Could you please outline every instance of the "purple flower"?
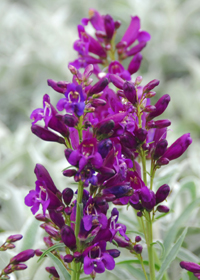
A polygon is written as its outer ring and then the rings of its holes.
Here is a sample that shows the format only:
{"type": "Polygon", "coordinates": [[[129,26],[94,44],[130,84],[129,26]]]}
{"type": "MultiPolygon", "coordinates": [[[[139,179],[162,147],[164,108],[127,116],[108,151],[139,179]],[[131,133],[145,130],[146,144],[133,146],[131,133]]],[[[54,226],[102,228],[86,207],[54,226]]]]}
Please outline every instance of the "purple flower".
{"type": "Polygon", "coordinates": [[[113,270],[115,266],[115,262],[113,258],[106,250],[106,242],[104,241],[99,241],[101,242],[95,244],[92,246],[88,248],[83,252],[84,258],[84,271],[87,275],[92,273],[94,271],[93,270],[98,273],[103,273],[105,270],[105,268],[109,270],[113,270]]]}
{"type": "Polygon", "coordinates": [[[181,263],[180,261],[180,264],[181,268],[182,268],[194,273],[200,273],[200,265],[195,263],[182,261],[181,263]]]}
{"type": "Polygon", "coordinates": [[[57,108],[60,112],[61,111],[64,109],[69,113],[69,111],[73,112],[79,117],[83,114],[85,106],[84,98],[82,88],[80,85],[76,85],[73,83],[72,83],[67,86],[67,91],[66,89],[65,96],[67,98],[60,99],[57,104],[57,108]]]}
{"type": "Polygon", "coordinates": [[[21,262],[24,262],[28,260],[33,257],[34,257],[35,253],[35,251],[31,249],[27,249],[27,250],[21,252],[12,258],[10,260],[10,264],[17,264],[21,262]]]}

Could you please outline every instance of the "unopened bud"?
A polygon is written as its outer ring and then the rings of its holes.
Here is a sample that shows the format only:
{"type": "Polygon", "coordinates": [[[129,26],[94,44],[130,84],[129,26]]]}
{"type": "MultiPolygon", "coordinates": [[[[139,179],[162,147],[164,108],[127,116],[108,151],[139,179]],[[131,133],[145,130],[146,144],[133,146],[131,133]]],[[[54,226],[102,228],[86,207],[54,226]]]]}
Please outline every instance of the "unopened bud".
{"type": "Polygon", "coordinates": [[[64,256],[64,262],[71,263],[73,260],[74,258],[75,257],[69,254],[68,254],[64,256]]]}
{"type": "Polygon", "coordinates": [[[47,272],[48,272],[54,276],[55,278],[59,278],[60,277],[55,267],[53,266],[51,267],[47,267],[45,268],[47,272]]]}
{"type": "Polygon", "coordinates": [[[22,239],[24,237],[20,234],[15,234],[17,235],[10,235],[6,240],[7,243],[12,243],[22,239]]]}
{"type": "Polygon", "coordinates": [[[136,244],[133,248],[133,249],[137,254],[141,254],[143,249],[143,248],[140,244],[136,244]]]}
{"type": "Polygon", "coordinates": [[[69,205],[70,204],[74,194],[73,190],[71,188],[68,188],[64,189],[62,193],[63,199],[66,205],[69,205]]]}
{"type": "Polygon", "coordinates": [[[157,211],[163,213],[168,213],[170,209],[166,206],[164,205],[160,205],[157,207],[157,211]]]}
{"type": "Polygon", "coordinates": [[[35,251],[31,249],[26,249],[28,250],[23,251],[12,258],[11,257],[10,264],[16,264],[20,262],[24,262],[28,260],[33,257],[34,257],[35,253],[35,251]]]}
{"type": "Polygon", "coordinates": [[[163,202],[167,197],[168,196],[170,191],[170,187],[166,184],[165,184],[160,187],[159,188],[156,193],[156,204],[163,202]]]}
{"type": "Polygon", "coordinates": [[[159,85],[160,81],[155,79],[151,81],[143,88],[143,93],[147,92],[151,90],[157,86],[159,85]]]}
{"type": "Polygon", "coordinates": [[[141,241],[141,237],[140,236],[136,236],[135,238],[135,242],[140,242],[141,241]]]}
{"type": "Polygon", "coordinates": [[[74,250],[76,247],[76,239],[73,229],[67,225],[65,225],[61,230],[61,237],[64,243],[70,250],[74,250]]]}

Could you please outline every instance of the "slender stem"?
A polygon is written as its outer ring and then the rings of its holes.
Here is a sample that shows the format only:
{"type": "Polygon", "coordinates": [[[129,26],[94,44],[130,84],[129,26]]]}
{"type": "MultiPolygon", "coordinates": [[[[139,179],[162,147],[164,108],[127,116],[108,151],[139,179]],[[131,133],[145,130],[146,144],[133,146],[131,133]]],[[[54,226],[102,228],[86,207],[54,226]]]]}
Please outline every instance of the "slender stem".
{"type": "Polygon", "coordinates": [[[80,250],[80,243],[78,237],[80,227],[81,217],[82,219],[81,214],[82,214],[81,211],[82,210],[81,207],[83,192],[83,185],[81,181],[79,181],[78,190],[78,196],[76,202],[76,216],[75,233],[77,245],[78,250],[80,250]]]}
{"type": "Polygon", "coordinates": [[[148,212],[149,216],[149,219],[146,221],[147,225],[147,230],[148,240],[146,240],[147,242],[148,255],[149,259],[150,276],[150,280],[154,280],[156,279],[155,276],[155,271],[154,256],[154,252],[152,243],[153,243],[152,225],[152,223],[151,214],[149,213],[148,212]]]}
{"type": "Polygon", "coordinates": [[[143,180],[145,184],[146,186],[147,184],[147,178],[146,174],[147,176],[146,167],[146,157],[143,149],[141,147],[140,152],[140,154],[142,162],[143,174],[143,180]]]}
{"type": "Polygon", "coordinates": [[[137,255],[138,258],[141,264],[143,272],[145,276],[145,279],[148,280],[148,276],[147,276],[143,262],[142,256],[141,255],[137,255]]]}
{"type": "Polygon", "coordinates": [[[152,191],[153,186],[153,182],[155,174],[155,167],[154,169],[155,165],[153,158],[151,161],[151,171],[150,175],[151,173],[150,178],[150,188],[152,191]]]}

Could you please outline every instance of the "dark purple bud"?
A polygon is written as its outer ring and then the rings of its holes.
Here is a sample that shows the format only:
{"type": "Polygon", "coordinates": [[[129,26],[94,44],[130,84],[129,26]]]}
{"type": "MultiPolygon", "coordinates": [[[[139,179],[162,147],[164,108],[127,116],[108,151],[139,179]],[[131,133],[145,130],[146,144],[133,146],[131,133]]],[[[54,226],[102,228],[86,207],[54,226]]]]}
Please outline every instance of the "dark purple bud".
{"type": "Polygon", "coordinates": [[[65,151],[65,156],[68,161],[69,157],[73,151],[73,150],[68,148],[66,149],[65,149],[64,153],[65,151]]]}
{"type": "Polygon", "coordinates": [[[14,249],[16,246],[14,244],[10,243],[4,246],[6,247],[4,248],[9,249],[14,249]]]}
{"type": "Polygon", "coordinates": [[[132,149],[136,149],[138,145],[136,138],[133,134],[129,132],[125,132],[124,134],[120,136],[120,141],[124,147],[125,146],[127,148],[132,149]]]}
{"type": "Polygon", "coordinates": [[[55,210],[51,209],[49,209],[49,213],[50,217],[54,224],[55,224],[60,228],[62,228],[65,224],[65,222],[63,218],[61,213],[57,213],[55,210]]]}
{"type": "Polygon", "coordinates": [[[34,257],[35,253],[35,251],[31,249],[26,249],[28,250],[23,251],[12,258],[10,260],[10,264],[16,264],[20,262],[24,262],[28,260],[33,257],[34,257]]]}
{"type": "Polygon", "coordinates": [[[82,253],[81,253],[77,251],[75,252],[74,253],[74,257],[76,262],[80,262],[81,261],[83,257],[82,253]]]}
{"type": "Polygon", "coordinates": [[[148,113],[156,111],[156,107],[152,105],[150,105],[146,106],[143,110],[145,112],[150,112],[148,113]]]}
{"type": "Polygon", "coordinates": [[[118,20],[114,22],[115,28],[116,29],[117,29],[121,26],[121,22],[122,21],[118,20]]]}
{"type": "Polygon", "coordinates": [[[131,102],[134,106],[137,101],[136,90],[134,84],[128,81],[126,81],[123,86],[123,90],[125,95],[129,102],[131,102]]]}
{"type": "Polygon", "coordinates": [[[160,205],[157,207],[157,211],[163,213],[168,213],[170,209],[166,206],[164,205],[160,205]]]}
{"type": "Polygon", "coordinates": [[[168,144],[167,140],[165,139],[161,139],[163,140],[160,140],[156,146],[155,151],[153,155],[153,158],[156,159],[157,159],[162,156],[165,152],[167,148],[168,144]]]}
{"type": "Polygon", "coordinates": [[[47,217],[46,217],[42,214],[38,214],[34,217],[39,221],[46,222],[48,221],[47,217]]]}
{"type": "Polygon", "coordinates": [[[46,237],[43,238],[45,244],[48,248],[53,246],[54,244],[52,241],[50,236],[46,237]]]}
{"type": "Polygon", "coordinates": [[[55,267],[53,266],[51,267],[47,267],[45,268],[47,272],[48,272],[54,276],[55,278],[59,278],[59,275],[55,267]]]}
{"type": "Polygon", "coordinates": [[[159,85],[160,81],[155,79],[151,81],[145,86],[144,85],[143,92],[144,93],[148,92],[153,89],[157,86],[159,85]]]}
{"type": "Polygon", "coordinates": [[[112,82],[117,88],[122,89],[123,89],[123,84],[124,86],[125,81],[117,75],[113,74],[110,74],[109,77],[110,82],[112,82]]]}
{"type": "Polygon", "coordinates": [[[125,248],[132,249],[132,244],[128,241],[127,241],[121,237],[116,235],[115,235],[114,239],[117,243],[119,247],[125,248]]]}
{"type": "Polygon", "coordinates": [[[127,184],[123,183],[125,184],[119,185],[112,187],[107,188],[102,190],[103,195],[111,194],[115,195],[116,198],[118,198],[126,196],[131,196],[133,194],[133,190],[127,182],[127,184]]]}
{"type": "Polygon", "coordinates": [[[119,257],[120,253],[120,251],[116,249],[110,249],[105,251],[110,254],[113,258],[115,258],[119,257]]]}
{"type": "Polygon", "coordinates": [[[140,236],[136,236],[135,238],[135,242],[140,242],[141,241],[141,237],[140,236]]]}
{"type": "Polygon", "coordinates": [[[68,170],[64,170],[63,173],[64,176],[69,177],[75,176],[75,175],[77,172],[77,170],[73,169],[66,169],[68,170]]]}
{"type": "Polygon", "coordinates": [[[128,67],[128,70],[131,75],[138,71],[138,70],[140,67],[141,62],[143,57],[142,56],[140,53],[137,53],[133,58],[130,63],[128,67]]]}
{"type": "Polygon", "coordinates": [[[150,92],[146,93],[145,97],[147,98],[151,98],[155,96],[156,94],[156,92],[152,91],[148,91],[150,92]]]}
{"type": "Polygon", "coordinates": [[[98,143],[98,151],[102,157],[103,158],[105,158],[111,149],[112,147],[112,143],[110,139],[105,139],[101,141],[98,143]]]}
{"type": "Polygon", "coordinates": [[[148,143],[144,143],[142,146],[143,150],[148,151],[149,151],[150,148],[148,143]]]}
{"type": "Polygon", "coordinates": [[[133,249],[137,254],[141,254],[143,249],[143,248],[140,244],[136,244],[133,248],[133,249]]]}
{"type": "Polygon", "coordinates": [[[67,215],[71,215],[72,211],[71,207],[66,207],[64,210],[67,215]]]}
{"type": "Polygon", "coordinates": [[[142,143],[146,140],[147,133],[148,133],[146,129],[140,128],[138,129],[134,132],[135,134],[135,135],[141,144],[142,143]]]}
{"type": "Polygon", "coordinates": [[[35,251],[35,255],[39,257],[44,253],[39,249],[36,249],[35,251]]]}
{"type": "Polygon", "coordinates": [[[200,265],[195,263],[182,261],[181,263],[180,261],[180,264],[181,268],[185,269],[193,273],[200,273],[200,265]]]}
{"type": "Polygon", "coordinates": [[[65,225],[61,230],[61,237],[64,243],[70,250],[74,250],[76,247],[76,239],[73,229],[67,225],[65,225]]]}
{"type": "Polygon", "coordinates": [[[156,110],[152,112],[148,115],[147,119],[150,120],[162,114],[166,109],[170,101],[170,97],[167,93],[166,95],[164,95],[159,99],[155,105],[156,109],[156,110]]]}
{"type": "Polygon", "coordinates": [[[108,78],[106,77],[104,77],[100,79],[95,85],[90,88],[88,95],[90,96],[94,94],[98,93],[104,90],[105,88],[109,83],[108,78]]]}
{"type": "Polygon", "coordinates": [[[137,211],[137,216],[140,217],[144,216],[143,215],[143,214],[140,210],[138,213],[137,211]]]}
{"type": "Polygon", "coordinates": [[[164,120],[152,121],[147,122],[147,127],[150,128],[157,128],[159,129],[167,127],[171,125],[171,121],[170,121],[167,119],[164,120]]]}
{"type": "Polygon", "coordinates": [[[70,204],[74,194],[73,190],[70,188],[65,188],[62,193],[63,199],[66,205],[69,205],[70,204]]]}
{"type": "Polygon", "coordinates": [[[102,124],[99,128],[96,133],[98,134],[96,135],[108,134],[115,126],[115,122],[112,120],[108,120],[108,121],[102,124]]]}
{"type": "Polygon", "coordinates": [[[167,158],[162,157],[159,159],[158,160],[156,163],[156,165],[160,166],[165,165],[167,165],[169,163],[169,159],[167,158]]]}
{"type": "Polygon", "coordinates": [[[53,81],[55,80],[48,79],[47,81],[48,85],[52,87],[55,91],[62,93],[64,93],[66,89],[67,88],[63,88],[58,85],[57,82],[53,81]]]}
{"type": "Polygon", "coordinates": [[[108,39],[112,39],[115,29],[115,24],[113,19],[110,15],[106,15],[104,18],[104,23],[107,36],[108,39]]]}
{"type": "Polygon", "coordinates": [[[12,243],[22,239],[24,237],[20,234],[16,234],[14,235],[10,235],[6,240],[7,243],[12,243]]]}
{"type": "Polygon", "coordinates": [[[170,162],[170,160],[173,160],[179,157],[185,152],[188,147],[192,142],[192,138],[190,137],[190,133],[188,133],[183,135],[174,142],[166,151],[163,156],[159,160],[160,162],[163,158],[167,158],[170,162]]]}
{"type": "Polygon", "coordinates": [[[31,127],[31,129],[32,133],[39,137],[41,139],[45,141],[57,142],[61,144],[65,144],[65,142],[64,138],[61,137],[51,131],[50,131],[47,129],[35,124],[34,123],[31,127]]]}
{"type": "Polygon", "coordinates": [[[142,206],[149,212],[152,211],[154,207],[156,204],[156,198],[154,192],[150,190],[150,199],[149,201],[145,201],[143,198],[142,202],[142,206]]]}
{"type": "Polygon", "coordinates": [[[66,115],[62,116],[62,119],[65,124],[69,127],[75,127],[78,123],[78,118],[75,116],[71,114],[64,114],[66,115]]]}
{"type": "Polygon", "coordinates": [[[45,227],[44,228],[47,233],[52,237],[56,239],[59,239],[60,238],[60,234],[58,230],[57,230],[53,227],[49,225],[45,225],[45,227]]]}
{"type": "Polygon", "coordinates": [[[2,274],[9,274],[13,272],[14,270],[14,266],[10,264],[8,265],[3,269],[2,274]]]}
{"type": "Polygon", "coordinates": [[[71,263],[73,260],[74,258],[75,257],[69,254],[68,254],[64,256],[64,262],[71,263]]]}
{"type": "Polygon", "coordinates": [[[156,204],[163,202],[167,197],[168,196],[170,191],[170,187],[166,184],[165,184],[161,186],[160,186],[156,193],[156,204]]]}
{"type": "Polygon", "coordinates": [[[91,105],[94,107],[102,106],[106,105],[107,102],[105,100],[101,99],[100,99],[94,98],[96,99],[90,99],[91,105]]]}

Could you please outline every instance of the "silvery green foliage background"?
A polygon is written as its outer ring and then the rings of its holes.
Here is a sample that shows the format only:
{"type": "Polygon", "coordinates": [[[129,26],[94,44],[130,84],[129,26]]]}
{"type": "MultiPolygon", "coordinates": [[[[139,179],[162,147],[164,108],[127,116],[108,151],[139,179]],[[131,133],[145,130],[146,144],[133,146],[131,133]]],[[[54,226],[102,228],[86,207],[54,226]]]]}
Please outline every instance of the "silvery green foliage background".
{"type": "MultiPolygon", "coordinates": [[[[35,164],[42,163],[49,171],[58,188],[63,189],[69,185],[73,187],[72,181],[68,180],[62,176],[61,170],[67,166],[63,154],[63,148],[58,145],[41,141],[31,134],[29,117],[32,110],[42,106],[42,96],[47,92],[50,96],[53,104],[61,97],[46,85],[46,80],[50,78],[56,80],[72,80],[68,70],[68,62],[76,58],[76,54],[72,48],[73,43],[77,36],[76,26],[82,17],[87,17],[89,8],[98,9],[100,13],[105,14],[110,13],[115,19],[119,19],[123,22],[118,35],[119,40],[129,23],[131,15],[138,15],[141,19],[142,28],[151,33],[152,38],[143,52],[143,63],[138,75],[142,75],[144,79],[144,84],[155,78],[161,80],[154,102],[163,94],[170,94],[171,101],[164,117],[172,119],[172,125],[168,135],[170,144],[185,132],[190,132],[194,141],[187,154],[180,160],[162,169],[158,172],[161,178],[156,181],[157,188],[163,183],[169,183],[172,192],[167,202],[172,210],[170,214],[156,222],[155,238],[156,242],[164,239],[165,252],[158,242],[156,246],[159,257],[164,259],[167,252],[182,232],[184,227],[188,227],[188,232],[181,251],[169,270],[170,279],[193,279],[191,275],[187,275],[185,271],[180,271],[178,264],[179,258],[189,261],[200,262],[200,217],[199,213],[200,199],[199,183],[200,177],[200,124],[199,119],[200,97],[200,2],[196,0],[153,0],[114,0],[110,1],[104,0],[99,1],[89,0],[56,0],[30,0],[12,1],[0,0],[0,36],[1,40],[0,51],[0,156],[1,163],[0,168],[0,240],[1,244],[9,234],[20,233],[25,235],[24,239],[18,243],[16,250],[0,253],[0,269],[6,265],[10,257],[17,252],[32,247],[36,249],[43,246],[41,241],[43,234],[42,230],[38,229],[38,222],[34,220],[29,209],[24,206],[24,197],[30,188],[34,188],[35,177],[33,171],[35,164]]],[[[145,279],[135,265],[127,261],[117,265],[115,270],[106,274],[109,279],[145,279]]],[[[48,275],[43,269],[48,260],[38,265],[35,260],[30,260],[28,270],[13,275],[13,279],[48,279],[48,275]]],[[[128,216],[125,209],[121,209],[121,219],[126,222],[130,237],[134,237],[137,225],[131,208],[128,216]]],[[[117,263],[132,258],[124,251],[117,263]]]]}

